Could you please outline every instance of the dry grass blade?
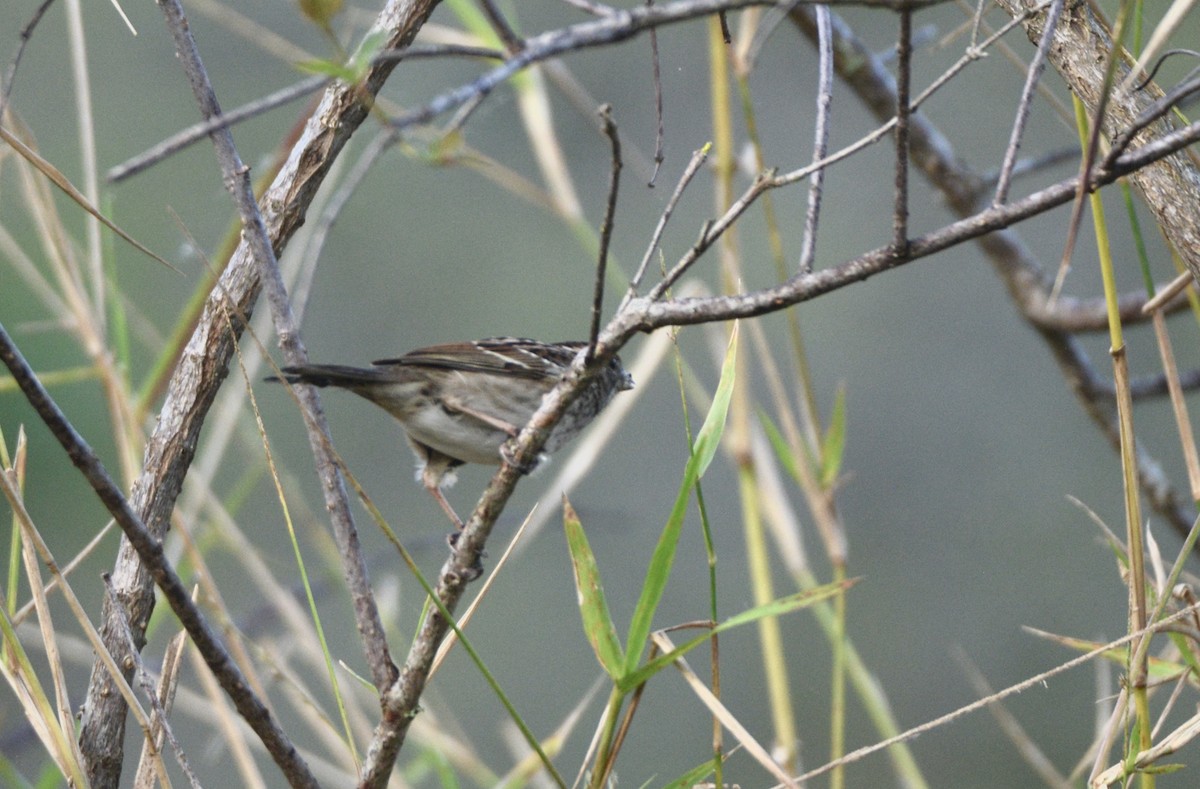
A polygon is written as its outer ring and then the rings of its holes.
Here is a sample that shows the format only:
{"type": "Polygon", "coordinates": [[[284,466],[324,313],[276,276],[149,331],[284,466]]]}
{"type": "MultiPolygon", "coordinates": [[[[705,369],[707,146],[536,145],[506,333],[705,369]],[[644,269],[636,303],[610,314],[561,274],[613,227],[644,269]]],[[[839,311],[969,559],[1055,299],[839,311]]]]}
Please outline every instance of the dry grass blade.
{"type": "Polygon", "coordinates": [[[89,214],[99,221],[136,249],[175,272],[182,274],[178,268],[143,245],[106,217],[86,199],[84,195],[53,165],[39,155],[4,127],[0,125],[0,139],[7,143],[29,163],[89,214]]]}
{"type": "Polygon", "coordinates": [[[457,622],[457,629],[450,632],[440,645],[432,663],[429,673],[430,680],[435,675],[449,653],[458,642],[458,631],[463,631],[490,590],[501,570],[507,563],[522,539],[538,508],[536,504],[518,528],[499,559],[495,569],[487,578],[480,589],[457,622]]]}
{"type": "MultiPolygon", "coordinates": [[[[755,759],[759,764],[779,781],[782,786],[794,789],[799,785],[779,767],[765,747],[760,744],[690,668],[682,658],[674,663],[693,692],[704,705],[755,759]]],[[[663,632],[655,632],[651,637],[657,647],[665,653],[675,650],[675,644],[663,632]]]]}
{"type": "Polygon", "coordinates": [[[187,642],[185,632],[178,632],[170,641],[165,652],[157,693],[157,705],[151,726],[153,750],[148,742],[144,744],[133,784],[136,789],[153,789],[155,778],[154,771],[156,762],[161,763],[160,753],[165,736],[165,728],[170,724],[158,714],[159,708],[168,714],[172,709],[182,664],[183,651],[187,642]]]}
{"type": "Polygon", "coordinates": [[[1196,0],[1175,0],[1158,23],[1135,63],[1117,89],[1121,93],[1127,93],[1139,79],[1147,65],[1158,56],[1168,39],[1178,28],[1188,13],[1196,4],[1196,0]]]}
{"type": "MultiPolygon", "coordinates": [[[[0,474],[0,485],[21,527],[27,575],[43,632],[43,643],[56,682],[63,732],[74,732],[74,716],[67,699],[61,664],[57,656],[57,633],[51,624],[37,561],[39,559],[50,569],[69,608],[86,635],[93,649],[116,683],[116,687],[129,706],[145,735],[149,737],[150,725],[148,716],[137,701],[131,688],[124,680],[120,671],[73,590],[62,575],[58,565],[24,505],[20,493],[13,484],[12,475],[5,471],[0,474]]],[[[67,736],[69,750],[78,767],[82,765],[82,757],[79,753],[75,739],[72,734],[67,736]]],[[[66,775],[74,774],[68,763],[59,762],[66,775]]]]}
{"type": "MultiPolygon", "coordinates": [[[[1057,770],[1045,753],[1029,735],[1016,717],[1001,703],[990,705],[989,710],[1003,731],[1018,750],[1024,760],[1039,777],[1046,786],[1055,789],[1072,789],[1073,784],[1057,770]]],[[[976,693],[982,696],[991,696],[995,692],[983,674],[970,658],[960,648],[956,655],[976,693]]]]}
{"type": "Polygon", "coordinates": [[[885,749],[897,743],[912,739],[924,733],[946,725],[962,717],[1003,699],[1044,683],[1051,678],[1102,656],[1119,647],[1123,647],[1155,633],[1167,630],[1175,623],[1196,613],[1200,608],[1199,604],[1189,606],[1144,628],[1100,646],[1044,672],[1039,673],[983,699],[978,700],[937,718],[909,729],[895,736],[874,744],[857,749],[838,760],[809,771],[795,779],[802,782],[830,771],[839,764],[848,764],[885,749]]]}
{"type": "Polygon", "coordinates": [[[1125,761],[1115,764],[1095,777],[1090,783],[1093,787],[1105,787],[1125,780],[1131,772],[1131,768],[1140,769],[1151,767],[1162,757],[1175,753],[1200,735],[1200,713],[1189,719],[1152,747],[1138,752],[1134,758],[1132,765],[1125,761]]]}
{"type": "Polygon", "coordinates": [[[228,777],[237,776],[237,785],[251,789],[267,789],[268,785],[264,778],[250,749],[250,744],[255,738],[248,737],[240,719],[231,711],[227,698],[207,667],[198,651],[189,643],[188,654],[192,661],[192,670],[201,684],[206,697],[209,722],[218,733],[220,741],[228,748],[232,763],[225,773],[228,777]]]}

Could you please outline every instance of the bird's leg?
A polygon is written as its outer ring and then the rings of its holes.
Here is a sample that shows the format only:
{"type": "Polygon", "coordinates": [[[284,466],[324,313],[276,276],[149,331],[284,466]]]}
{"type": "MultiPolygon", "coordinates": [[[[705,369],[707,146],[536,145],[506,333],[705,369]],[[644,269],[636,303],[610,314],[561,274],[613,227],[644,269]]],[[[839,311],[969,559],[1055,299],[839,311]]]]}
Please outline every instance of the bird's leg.
{"type": "Polygon", "coordinates": [[[457,531],[461,531],[464,527],[464,523],[454,510],[439,488],[435,485],[431,486],[427,485],[426,488],[433,496],[439,505],[447,515],[455,526],[457,531]]]}
{"type": "Polygon", "coordinates": [[[463,404],[454,398],[443,395],[442,404],[446,410],[461,413],[477,419],[505,433],[511,437],[516,437],[519,432],[519,427],[499,418],[472,408],[463,404]]]}
{"type": "Polygon", "coordinates": [[[516,467],[519,472],[526,475],[532,473],[540,464],[540,457],[531,463],[516,463],[514,456],[514,442],[519,433],[519,428],[506,421],[466,406],[452,398],[443,397],[443,407],[450,411],[461,413],[477,419],[506,433],[510,438],[500,446],[500,456],[508,465],[516,467]]]}

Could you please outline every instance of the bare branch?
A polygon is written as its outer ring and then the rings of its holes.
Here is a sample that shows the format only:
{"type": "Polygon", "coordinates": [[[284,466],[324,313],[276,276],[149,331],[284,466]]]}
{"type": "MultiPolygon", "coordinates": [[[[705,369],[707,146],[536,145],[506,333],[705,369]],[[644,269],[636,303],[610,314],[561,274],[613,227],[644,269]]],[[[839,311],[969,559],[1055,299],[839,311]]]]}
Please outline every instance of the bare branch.
{"type": "Polygon", "coordinates": [[[610,105],[603,105],[599,111],[603,133],[609,139],[611,148],[611,168],[605,215],[601,225],[597,266],[592,304],[591,323],[588,335],[586,359],[590,361],[594,358],[596,341],[600,326],[602,306],[609,247],[613,231],[622,163],[620,141],[616,126],[612,119],[612,109],[610,105]]]}
{"type": "Polygon", "coordinates": [[[707,146],[694,152],[675,189],[667,203],[653,232],[645,253],[631,281],[622,305],[635,296],[642,281],[667,224],[686,188],[707,158],[709,148],[707,146]]]}
{"type": "Polygon", "coordinates": [[[1055,0],[1050,9],[1046,25],[1033,61],[1029,65],[1025,83],[1015,116],[1010,138],[999,173],[993,204],[998,206],[1006,200],[1022,138],[1032,105],[1034,92],[1044,70],[1053,32],[1057,25],[1064,5],[1064,0],[1055,0]]]}
{"type": "MultiPolygon", "coordinates": [[[[261,286],[249,244],[243,239],[215,286],[168,385],[165,402],[146,448],[143,473],[134,488],[130,502],[155,538],[161,540],[193,456],[204,418],[226,373],[241,324],[235,322],[231,332],[226,315],[250,316],[261,286]]],[[[370,111],[366,98],[376,95],[394,66],[392,62],[373,64],[361,86],[330,85],[263,200],[265,225],[275,249],[282,249],[302,222],[309,204],[337,155],[370,111]]],[[[97,786],[115,786],[121,771],[125,708],[101,664],[93,665],[81,736],[81,748],[95,768],[93,780],[97,786]]],[[[113,584],[127,609],[136,644],[141,645],[153,605],[153,579],[129,541],[122,542],[113,576],[113,584]]],[[[388,0],[372,28],[386,33],[385,45],[396,49],[407,45],[433,9],[434,0],[388,0]]],[[[386,681],[392,666],[385,654],[369,650],[367,658],[374,679],[386,681]]],[[[367,595],[353,592],[357,622],[373,620],[374,601],[367,595]]],[[[367,640],[382,643],[382,631],[367,640]]],[[[359,582],[351,581],[351,590],[362,588],[359,582]]],[[[109,639],[107,624],[100,630],[109,639]]],[[[103,614],[107,623],[112,611],[103,614]]]]}
{"type": "MultiPolygon", "coordinates": [[[[318,786],[307,766],[265,705],[252,691],[245,677],[232,660],[214,631],[196,607],[181,580],[165,556],[161,542],[147,527],[133,509],[90,446],[77,432],[42,385],[4,328],[0,324],[0,360],[7,366],[24,395],[124,532],[126,541],[135,549],[147,573],[152,576],[171,608],[188,632],[204,660],[246,722],[255,732],[293,786],[318,786]]],[[[106,618],[106,643],[114,655],[125,655],[127,650],[114,651],[113,644],[131,639],[144,639],[144,622],[137,628],[119,612],[112,618],[106,618]]],[[[132,672],[131,661],[118,663],[132,672]]],[[[94,772],[93,764],[88,764],[89,774],[94,772]]]]}
{"type": "MultiPolygon", "coordinates": [[[[1131,179],[1141,192],[1160,226],[1193,275],[1200,280],[1200,202],[1179,200],[1178,194],[1200,194],[1200,171],[1183,155],[1162,157],[1151,166],[1131,174],[1131,179]]],[[[1104,97],[1105,67],[1114,46],[1110,33],[1088,4],[1074,4],[1054,31],[1054,42],[1049,51],[1050,61],[1088,108],[1090,117],[1096,118],[1096,109],[1104,97]]],[[[1142,91],[1128,94],[1113,92],[1099,124],[1103,133],[1114,141],[1126,129],[1137,126],[1139,114],[1163,95],[1152,83],[1142,91]]],[[[1141,131],[1136,138],[1144,144],[1151,139],[1169,134],[1172,125],[1164,118],[1141,131]]],[[[1045,13],[1037,13],[1023,23],[1031,40],[1039,39],[1046,22],[1045,13]]],[[[996,0],[1012,16],[1024,15],[1028,0],[996,0]]],[[[1129,69],[1121,62],[1116,76],[1119,80],[1129,69]]]]}
{"type": "MultiPolygon", "coordinates": [[[[833,61],[831,15],[825,6],[816,6],[816,16],[818,31],[817,44],[819,60],[817,107],[814,122],[813,164],[823,160],[827,154],[830,122],[830,109],[832,98],[833,61]]],[[[820,167],[813,172],[810,184],[803,237],[798,269],[799,273],[808,273],[812,271],[815,255],[816,239],[825,169],[820,167]]]]}
{"type": "Polygon", "coordinates": [[[899,13],[900,24],[897,47],[898,64],[897,69],[896,91],[895,158],[893,224],[892,248],[897,255],[904,255],[908,244],[908,148],[910,108],[909,100],[912,65],[912,28],[911,11],[906,9],[899,13]]]}

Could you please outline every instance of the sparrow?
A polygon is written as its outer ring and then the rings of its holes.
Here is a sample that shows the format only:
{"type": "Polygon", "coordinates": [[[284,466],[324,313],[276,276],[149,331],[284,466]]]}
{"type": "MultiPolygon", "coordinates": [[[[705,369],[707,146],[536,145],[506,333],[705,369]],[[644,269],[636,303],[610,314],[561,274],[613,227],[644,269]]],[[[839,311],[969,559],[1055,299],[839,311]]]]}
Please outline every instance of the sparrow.
{"type": "MultiPolygon", "coordinates": [[[[282,377],[267,379],[346,389],[382,407],[400,422],[417,462],[417,478],[460,531],[464,525],[441,491],[454,483],[456,468],[467,463],[499,465],[507,459],[507,443],[518,434],[587,343],[583,342],[546,343],[524,338],[500,337],[468,342],[457,342],[419,348],[397,358],[375,361],[370,368],[316,364],[282,367],[282,377]]],[[[615,356],[588,384],[567,409],[546,440],[542,453],[550,454],[580,433],[619,392],[633,388],[633,379],[615,356]]]]}

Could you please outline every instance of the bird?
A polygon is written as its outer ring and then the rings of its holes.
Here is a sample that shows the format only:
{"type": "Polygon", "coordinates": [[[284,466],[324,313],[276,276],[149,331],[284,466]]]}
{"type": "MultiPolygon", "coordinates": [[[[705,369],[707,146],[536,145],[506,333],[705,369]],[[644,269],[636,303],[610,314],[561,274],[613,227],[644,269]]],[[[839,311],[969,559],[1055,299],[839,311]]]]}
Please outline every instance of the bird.
{"type": "MultiPolygon", "coordinates": [[[[508,442],[520,432],[587,343],[583,342],[542,342],[527,338],[495,337],[473,341],[448,343],[415,349],[397,358],[377,360],[365,368],[341,365],[309,364],[283,367],[272,380],[346,389],[382,407],[400,422],[417,462],[416,477],[460,531],[464,524],[441,491],[454,483],[457,468],[467,463],[499,465],[508,459],[508,442]]],[[[569,406],[545,442],[543,454],[552,453],[580,433],[620,391],[630,390],[635,383],[615,355],[591,380],[569,406]]]]}

